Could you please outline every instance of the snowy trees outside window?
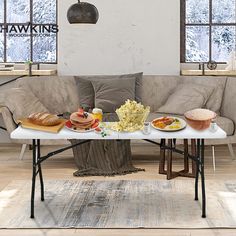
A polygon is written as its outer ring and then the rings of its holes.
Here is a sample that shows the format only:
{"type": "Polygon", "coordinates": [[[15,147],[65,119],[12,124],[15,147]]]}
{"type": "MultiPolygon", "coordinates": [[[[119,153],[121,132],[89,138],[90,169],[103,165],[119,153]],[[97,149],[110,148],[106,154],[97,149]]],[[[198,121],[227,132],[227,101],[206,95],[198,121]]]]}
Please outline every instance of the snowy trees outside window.
{"type": "Polygon", "coordinates": [[[182,9],[184,12],[180,14],[186,19],[182,20],[181,31],[182,49],[181,62],[207,62],[211,60],[218,62],[225,62],[229,59],[229,53],[236,50],[235,44],[236,30],[236,0],[182,0],[182,9]]]}
{"type": "Polygon", "coordinates": [[[56,63],[57,59],[57,32],[51,28],[57,25],[57,0],[0,0],[0,62],[24,62],[29,60],[40,63],[56,63]],[[4,12],[6,13],[4,18],[4,12]]]}

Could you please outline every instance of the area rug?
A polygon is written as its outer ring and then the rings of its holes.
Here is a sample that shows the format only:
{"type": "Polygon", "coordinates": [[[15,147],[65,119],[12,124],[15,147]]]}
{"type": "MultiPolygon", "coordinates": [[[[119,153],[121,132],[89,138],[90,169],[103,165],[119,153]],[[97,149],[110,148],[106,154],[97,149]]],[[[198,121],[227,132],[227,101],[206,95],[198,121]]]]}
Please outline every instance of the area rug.
{"type": "Polygon", "coordinates": [[[189,179],[168,181],[164,180],[154,181],[129,181],[125,180],[111,181],[99,181],[59,180],[45,181],[45,202],[40,202],[39,185],[37,185],[35,208],[35,219],[30,219],[30,195],[31,185],[30,181],[15,181],[10,183],[5,189],[0,192],[0,228],[213,228],[220,227],[225,228],[236,227],[236,181],[224,182],[219,182],[213,181],[207,182],[207,219],[201,218],[201,207],[200,202],[194,201],[194,181],[189,179]]]}

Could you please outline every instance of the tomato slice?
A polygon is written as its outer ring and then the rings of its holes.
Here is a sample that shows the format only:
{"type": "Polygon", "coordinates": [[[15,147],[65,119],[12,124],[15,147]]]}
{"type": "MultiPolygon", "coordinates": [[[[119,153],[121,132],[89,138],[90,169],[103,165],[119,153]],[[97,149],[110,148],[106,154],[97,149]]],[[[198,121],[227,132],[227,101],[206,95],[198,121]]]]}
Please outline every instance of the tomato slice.
{"type": "Polygon", "coordinates": [[[97,127],[98,127],[99,123],[100,122],[94,122],[96,123],[92,124],[91,128],[93,128],[93,129],[97,127]]]}
{"type": "Polygon", "coordinates": [[[102,129],[98,127],[95,129],[95,131],[100,132],[102,131],[102,129]]]}
{"type": "Polygon", "coordinates": [[[69,120],[68,121],[67,120],[65,124],[68,128],[72,128],[72,124],[70,120],[69,120]]]}

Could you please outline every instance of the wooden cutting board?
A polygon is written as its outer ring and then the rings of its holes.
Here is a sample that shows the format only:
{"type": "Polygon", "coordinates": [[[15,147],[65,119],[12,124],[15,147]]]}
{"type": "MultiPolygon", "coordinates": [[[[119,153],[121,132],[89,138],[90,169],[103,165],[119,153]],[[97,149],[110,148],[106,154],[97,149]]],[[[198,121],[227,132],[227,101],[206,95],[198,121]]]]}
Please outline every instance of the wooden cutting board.
{"type": "Polygon", "coordinates": [[[21,119],[17,121],[21,124],[21,125],[23,128],[36,130],[41,131],[43,131],[53,133],[57,133],[63,128],[66,121],[65,119],[61,119],[61,121],[58,125],[52,126],[44,126],[38,125],[31,123],[26,117],[25,119],[21,119]]]}

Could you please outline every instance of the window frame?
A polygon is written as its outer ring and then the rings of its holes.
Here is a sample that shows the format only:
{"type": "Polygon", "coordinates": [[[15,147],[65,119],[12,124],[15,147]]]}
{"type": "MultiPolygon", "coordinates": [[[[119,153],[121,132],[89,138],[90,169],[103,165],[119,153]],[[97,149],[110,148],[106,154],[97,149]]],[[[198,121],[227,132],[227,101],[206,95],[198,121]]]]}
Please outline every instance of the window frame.
{"type": "MultiPolygon", "coordinates": [[[[189,63],[193,64],[206,63],[210,61],[212,61],[212,27],[217,26],[235,26],[236,28],[236,21],[235,19],[235,23],[213,23],[212,20],[213,11],[212,10],[212,4],[213,0],[208,0],[209,2],[209,23],[186,23],[186,0],[180,0],[180,62],[183,63],[189,63]],[[209,61],[205,61],[193,62],[186,61],[186,27],[188,26],[208,26],[209,28],[209,61]]],[[[217,64],[226,64],[226,62],[217,62],[217,64]]]]}
{"type": "MultiPolygon", "coordinates": [[[[29,0],[30,8],[30,18],[29,22],[21,23],[7,23],[7,0],[3,0],[4,2],[4,15],[3,19],[4,23],[0,22],[0,26],[6,27],[14,24],[15,25],[26,25],[29,23],[33,25],[46,25],[41,23],[39,24],[34,24],[33,21],[33,0],[29,0]]],[[[33,63],[42,64],[57,64],[58,62],[58,35],[57,32],[55,36],[56,38],[56,60],[53,62],[51,62],[33,61],[33,36],[31,32],[30,34],[30,56],[29,60],[33,62],[33,63]]],[[[3,43],[4,44],[3,61],[1,62],[0,63],[12,63],[21,64],[25,62],[23,61],[16,61],[8,62],[7,59],[7,34],[6,30],[4,30],[3,43]]],[[[54,0],[56,1],[56,23],[54,24],[58,25],[58,0],[54,0]]]]}

